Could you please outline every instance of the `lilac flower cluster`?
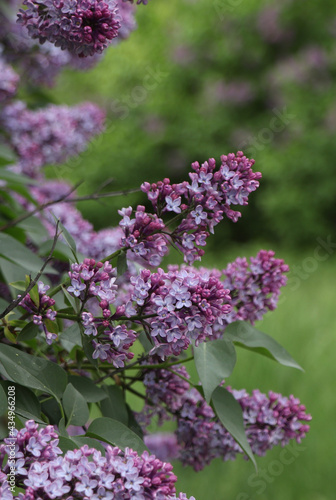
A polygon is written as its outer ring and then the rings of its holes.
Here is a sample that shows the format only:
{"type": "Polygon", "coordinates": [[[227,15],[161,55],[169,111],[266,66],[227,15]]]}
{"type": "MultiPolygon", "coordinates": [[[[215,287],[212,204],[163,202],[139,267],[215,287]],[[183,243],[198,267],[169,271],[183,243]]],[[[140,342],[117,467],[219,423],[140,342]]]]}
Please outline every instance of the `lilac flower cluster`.
{"type": "MultiPolygon", "coordinates": [[[[42,500],[57,499],[85,499],[98,500],[102,498],[109,500],[143,500],[150,498],[173,500],[188,500],[186,495],[182,493],[177,497],[175,487],[176,477],[173,473],[171,464],[165,463],[145,451],[140,455],[127,447],[123,453],[119,448],[107,446],[106,457],[98,451],[86,445],[77,450],[67,452],[61,457],[62,452],[57,446],[58,440],[52,426],[48,426],[38,432],[37,425],[32,421],[27,421],[25,429],[20,430],[16,436],[16,474],[17,484],[25,487],[25,493],[19,493],[14,500],[32,500],[37,497],[42,500]]],[[[12,500],[13,496],[6,490],[4,473],[0,480],[4,493],[12,500]]],[[[0,446],[0,455],[3,459],[8,452],[9,443],[0,446]]],[[[8,464],[2,469],[7,472],[8,464]]],[[[195,500],[193,496],[189,500],[195,500]]]]}
{"type": "MultiPolygon", "coordinates": [[[[179,224],[169,235],[176,246],[183,252],[185,261],[191,264],[196,260],[200,260],[204,252],[200,247],[205,246],[207,237],[214,232],[214,228],[223,218],[223,213],[235,223],[241,215],[240,212],[232,210],[231,205],[246,205],[250,193],[258,188],[259,184],[258,180],[261,176],[261,172],[253,172],[254,160],[249,160],[240,150],[237,154],[221,155],[221,167],[216,171],[216,161],[212,158],[200,166],[198,162],[192,164],[193,172],[189,174],[191,183],[186,182],[171,185],[169,179],[155,184],[143,183],[141,187],[151,202],[158,217],[168,212],[172,212],[175,219],[183,219],[179,224]]],[[[132,232],[133,226],[129,226],[132,232]]]]}
{"type": "Polygon", "coordinates": [[[58,312],[52,309],[55,304],[55,300],[49,297],[46,293],[50,286],[46,285],[40,280],[38,283],[38,300],[29,293],[22,299],[19,305],[29,312],[30,315],[33,315],[33,322],[37,325],[42,326],[44,332],[46,337],[46,342],[50,345],[53,341],[57,339],[57,335],[55,331],[56,324],[52,325],[58,312]],[[53,331],[52,332],[48,331],[48,328],[53,331]]]}
{"type": "Polygon", "coordinates": [[[95,359],[106,360],[111,363],[116,367],[123,367],[125,359],[132,359],[134,355],[129,349],[136,339],[135,333],[124,325],[114,326],[111,321],[113,317],[109,306],[115,301],[118,288],[116,284],[115,269],[107,262],[103,263],[97,262],[93,259],[85,259],[82,264],[72,264],[69,274],[71,280],[71,284],[67,289],[70,294],[80,299],[83,305],[91,298],[96,297],[99,302],[99,306],[102,312],[102,317],[94,318],[91,312],[82,312],[82,322],[84,330],[84,334],[90,337],[97,337],[99,341],[93,340],[94,351],[92,357],[95,359]]]}
{"type": "Polygon", "coordinates": [[[50,105],[42,109],[32,111],[26,108],[26,104],[20,101],[16,101],[4,108],[1,116],[1,120],[5,130],[10,136],[11,144],[20,158],[20,162],[16,170],[32,177],[36,176],[40,168],[46,165],[61,163],[71,156],[76,155],[83,151],[91,138],[103,129],[104,114],[98,107],[91,103],[85,103],[74,107],[50,105]]]}
{"type": "MultiPolygon", "coordinates": [[[[141,424],[148,425],[148,416],[153,415],[151,407],[155,401],[156,409],[161,405],[161,413],[171,414],[177,418],[177,429],[175,433],[177,440],[175,451],[179,449],[179,459],[186,465],[190,465],[196,470],[201,470],[215,458],[221,458],[225,461],[235,459],[238,453],[244,453],[215,415],[212,409],[196,389],[190,389],[186,381],[181,380],[180,375],[189,378],[184,368],[174,366],[174,372],[160,369],[144,377],[147,401],[144,408],[137,418],[141,424]],[[162,389],[169,388],[166,392],[162,389]]],[[[237,391],[227,387],[242,407],[245,429],[248,440],[254,453],[258,455],[264,455],[266,451],[279,444],[283,446],[293,439],[300,443],[310,428],[304,423],[312,419],[300,401],[292,396],[288,398],[270,391],[268,396],[255,389],[251,396],[244,390],[237,391]]]]}
{"type": "Polygon", "coordinates": [[[4,104],[14,97],[16,93],[19,80],[19,76],[17,74],[12,68],[11,66],[6,63],[1,57],[0,60],[0,70],[1,74],[0,87],[0,104],[4,104]]]}
{"type": "Polygon", "coordinates": [[[117,17],[120,22],[120,27],[117,38],[113,40],[117,42],[120,39],[127,39],[131,32],[135,30],[136,26],[135,17],[134,19],[135,8],[132,4],[124,0],[118,0],[117,4],[118,6],[118,13],[117,17]]]}
{"type": "Polygon", "coordinates": [[[20,9],[18,16],[18,22],[27,27],[29,35],[43,44],[47,40],[63,50],[67,50],[81,57],[91,56],[104,50],[113,38],[117,37],[120,26],[117,16],[116,4],[109,0],[63,0],[59,2],[52,0],[24,0],[23,4],[27,6],[26,10],[20,9]]]}
{"type": "Polygon", "coordinates": [[[212,336],[214,323],[222,323],[226,316],[231,310],[229,291],[224,288],[223,284],[217,279],[193,270],[177,269],[171,270],[167,273],[159,268],[156,273],[152,273],[148,270],[142,270],[137,277],[131,277],[131,282],[134,288],[131,298],[136,304],[137,308],[131,309],[133,313],[140,309],[143,316],[148,318],[147,323],[148,332],[155,344],[154,351],[163,358],[168,355],[178,355],[190,345],[191,340],[195,340],[197,344],[212,336]]]}
{"type": "Polygon", "coordinates": [[[278,259],[274,257],[275,253],[272,251],[260,250],[256,257],[251,257],[249,264],[246,258],[238,258],[223,270],[224,286],[230,290],[233,308],[231,315],[227,316],[226,320],[232,321],[241,320],[251,321],[252,325],[255,321],[260,320],[267,311],[275,309],[280,293],[280,288],[286,285],[287,279],[285,275],[289,270],[289,268],[282,259],[278,259]]]}

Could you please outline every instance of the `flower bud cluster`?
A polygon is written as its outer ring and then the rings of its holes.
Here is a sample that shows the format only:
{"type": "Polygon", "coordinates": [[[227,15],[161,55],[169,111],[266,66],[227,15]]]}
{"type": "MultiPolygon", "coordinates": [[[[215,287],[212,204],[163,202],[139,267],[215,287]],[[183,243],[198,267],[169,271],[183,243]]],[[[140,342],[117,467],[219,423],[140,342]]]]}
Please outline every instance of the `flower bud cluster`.
{"type": "Polygon", "coordinates": [[[193,171],[189,175],[191,183],[186,182],[171,185],[169,179],[165,179],[161,182],[155,184],[143,183],[141,188],[147,195],[153,206],[154,210],[159,217],[168,212],[173,212],[176,219],[181,218],[182,220],[169,235],[176,246],[183,252],[185,261],[190,264],[201,258],[204,252],[200,247],[205,246],[207,237],[214,232],[214,228],[223,218],[223,213],[235,223],[241,215],[240,212],[232,210],[231,205],[246,205],[250,193],[259,187],[258,179],[262,176],[260,172],[253,172],[254,160],[249,160],[240,150],[237,154],[221,155],[221,167],[216,171],[216,163],[213,157],[200,166],[198,162],[192,164],[193,171]]]}
{"type": "Polygon", "coordinates": [[[24,102],[16,101],[5,107],[1,115],[2,124],[5,130],[10,136],[11,145],[19,157],[20,161],[15,170],[36,178],[41,167],[50,164],[62,163],[69,157],[78,154],[85,149],[89,140],[103,129],[104,114],[95,104],[87,103],[72,107],[51,105],[37,110],[29,110],[24,102]]]}
{"type": "MultiPolygon", "coordinates": [[[[57,446],[58,440],[52,426],[47,426],[44,430],[37,431],[37,425],[32,421],[27,421],[24,428],[17,433],[16,474],[17,485],[24,486],[25,493],[20,493],[14,497],[6,488],[6,475],[0,478],[0,486],[5,500],[32,500],[36,498],[43,500],[69,498],[98,500],[102,498],[109,500],[121,499],[126,500],[130,499],[143,500],[150,498],[173,500],[188,500],[186,495],[182,493],[176,497],[175,483],[177,478],[173,473],[171,464],[163,462],[154,456],[145,451],[140,455],[136,452],[128,448],[123,451],[116,447],[107,446],[105,457],[98,451],[85,445],[79,449],[66,452],[63,456],[61,450],[57,446]]],[[[4,457],[7,452],[6,445],[0,445],[0,456],[4,457]]],[[[7,471],[7,464],[3,472],[7,471]]],[[[195,500],[193,496],[189,500],[195,500]]]]}
{"type": "Polygon", "coordinates": [[[58,312],[52,309],[55,304],[55,300],[48,296],[46,293],[50,286],[46,285],[40,280],[38,283],[38,299],[34,297],[29,293],[20,301],[19,305],[29,312],[29,314],[33,315],[33,322],[37,325],[42,326],[46,337],[46,342],[50,345],[53,341],[57,339],[57,334],[55,333],[55,328],[52,323],[55,319],[58,312]],[[54,331],[52,332],[48,331],[48,328],[54,331]]]}
{"type": "Polygon", "coordinates": [[[120,25],[117,15],[117,9],[115,3],[109,0],[63,0],[59,1],[51,0],[24,0],[23,4],[27,6],[26,10],[20,9],[18,15],[18,22],[27,27],[29,35],[43,44],[47,40],[63,50],[67,50],[81,57],[91,56],[97,53],[101,53],[109,44],[112,39],[118,36],[120,25]]]}

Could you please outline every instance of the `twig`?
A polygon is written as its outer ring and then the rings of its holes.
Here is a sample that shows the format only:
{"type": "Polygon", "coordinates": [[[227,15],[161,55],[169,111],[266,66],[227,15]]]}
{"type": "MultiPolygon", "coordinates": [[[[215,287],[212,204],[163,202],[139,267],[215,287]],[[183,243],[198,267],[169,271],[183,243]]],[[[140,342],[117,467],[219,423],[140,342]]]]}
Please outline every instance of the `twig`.
{"type": "Polygon", "coordinates": [[[76,184],[71,190],[64,195],[59,198],[58,199],[47,202],[38,206],[34,209],[29,212],[27,212],[23,214],[17,218],[0,227],[0,231],[2,231],[12,227],[32,216],[50,206],[57,203],[64,202],[66,198],[68,198],[79,186],[82,182],[81,180],[81,182],[76,184]]]}
{"type": "Polygon", "coordinates": [[[72,198],[68,198],[79,186],[83,182],[81,181],[74,186],[69,192],[57,199],[45,203],[38,206],[34,209],[29,212],[24,213],[16,219],[11,221],[4,225],[0,227],[0,231],[5,230],[14,226],[48,207],[61,202],[66,203],[74,203],[84,201],[94,200],[98,200],[102,198],[105,198],[117,196],[121,196],[141,191],[140,188],[129,189],[129,190],[114,191],[107,193],[93,193],[93,194],[80,197],[72,198]]]}
{"type": "Polygon", "coordinates": [[[57,221],[56,226],[56,230],[51,250],[46,260],[42,266],[40,270],[34,279],[30,283],[22,295],[10,303],[6,309],[0,314],[0,319],[6,316],[12,310],[19,305],[19,304],[26,296],[35,285],[39,279],[42,274],[48,263],[51,259],[58,239],[61,233],[58,233],[58,229],[59,221],[57,221]]]}

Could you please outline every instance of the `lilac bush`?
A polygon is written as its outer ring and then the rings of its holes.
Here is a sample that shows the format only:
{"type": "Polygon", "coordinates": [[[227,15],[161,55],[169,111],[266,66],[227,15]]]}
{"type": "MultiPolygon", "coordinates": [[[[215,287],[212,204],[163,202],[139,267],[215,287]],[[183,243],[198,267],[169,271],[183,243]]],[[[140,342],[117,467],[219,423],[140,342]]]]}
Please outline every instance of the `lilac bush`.
{"type": "Polygon", "coordinates": [[[276,308],[281,288],[285,285],[288,266],[271,251],[261,250],[254,258],[238,258],[224,269],[209,269],[194,265],[204,254],[208,239],[224,218],[236,223],[242,214],[235,207],[248,204],[249,196],[258,188],[261,173],[254,170],[254,162],[241,151],[220,156],[220,165],[213,159],[193,163],[189,178],[177,184],[166,178],[155,183],[144,182],[139,189],[145,204],[120,208],[120,225],[95,231],[75,205],[79,199],[69,181],[47,179],[44,166],[54,165],[56,173],[60,164],[83,151],[93,137],[104,129],[104,112],[90,102],[71,107],[51,104],[31,110],[23,100],[13,101],[20,80],[11,63],[22,73],[22,68],[37,76],[43,57],[64,53],[67,60],[100,54],[112,40],[123,39],[135,28],[133,2],[119,3],[91,0],[25,0],[14,41],[9,35],[5,13],[0,14],[0,34],[3,51],[0,63],[4,77],[0,93],[0,123],[4,148],[0,153],[4,167],[0,170],[1,224],[1,260],[0,393],[19,393],[17,409],[8,409],[9,434],[0,445],[0,494],[5,500],[86,499],[188,500],[186,495],[175,491],[176,478],[168,459],[175,458],[199,471],[216,458],[232,461],[239,454],[251,460],[275,446],[304,439],[311,417],[296,397],[255,390],[251,394],[225,385],[236,363],[236,347],[242,345],[266,354],[283,365],[300,367],[276,341],[252,327],[265,313],[276,308]],[[175,427],[174,434],[151,434],[148,430],[169,420],[175,427]],[[135,412],[126,398],[129,393],[142,400],[142,411],[135,412]],[[201,383],[192,385],[187,366],[194,362],[201,383]],[[178,251],[180,262],[166,264],[171,247],[178,251]],[[26,41],[27,34],[43,45],[26,41]]]}

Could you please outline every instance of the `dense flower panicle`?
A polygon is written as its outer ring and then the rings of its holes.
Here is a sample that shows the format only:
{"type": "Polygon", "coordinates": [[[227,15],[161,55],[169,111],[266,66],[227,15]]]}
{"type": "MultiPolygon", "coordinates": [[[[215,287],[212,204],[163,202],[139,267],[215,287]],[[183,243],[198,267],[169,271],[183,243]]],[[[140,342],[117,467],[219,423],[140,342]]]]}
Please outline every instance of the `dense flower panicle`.
{"type": "Polygon", "coordinates": [[[49,345],[58,338],[56,333],[48,331],[48,328],[55,331],[56,324],[51,323],[55,320],[57,313],[53,308],[55,304],[55,300],[48,296],[46,293],[50,287],[39,280],[38,285],[38,299],[32,293],[28,293],[21,301],[19,305],[28,311],[29,314],[33,316],[33,323],[42,327],[46,337],[46,341],[49,345]]]}
{"type": "Polygon", "coordinates": [[[20,9],[18,16],[18,22],[27,27],[29,35],[43,44],[47,40],[63,50],[67,50],[81,57],[91,56],[97,53],[101,53],[109,44],[113,38],[117,37],[120,26],[116,4],[109,0],[64,0],[60,1],[52,0],[24,0],[23,5],[28,6],[26,10],[20,9]]]}
{"type": "Polygon", "coordinates": [[[85,103],[74,107],[50,105],[44,108],[34,111],[27,109],[26,104],[20,101],[16,101],[4,108],[1,117],[2,123],[6,131],[10,136],[10,141],[20,160],[15,170],[33,177],[37,176],[40,168],[46,165],[61,163],[71,156],[76,155],[85,149],[89,140],[103,129],[104,113],[98,107],[91,103],[85,103]]]}
{"type": "MultiPolygon", "coordinates": [[[[300,404],[299,400],[291,396],[287,398],[269,391],[268,396],[256,390],[250,395],[243,391],[231,391],[242,408],[246,434],[253,453],[262,456],[270,449],[277,445],[285,446],[292,438],[300,443],[310,428],[305,422],[311,420],[311,416],[306,414],[304,406],[300,404]]],[[[197,390],[192,389],[187,396],[181,410],[176,433],[178,442],[180,446],[180,460],[186,465],[190,465],[196,470],[201,470],[215,458],[221,458],[225,461],[235,459],[238,453],[244,452],[215,416],[211,408],[200,395],[197,390]]]]}
{"type": "Polygon", "coordinates": [[[156,274],[143,269],[137,277],[131,277],[131,282],[134,287],[131,298],[134,304],[133,308],[136,313],[141,309],[142,314],[147,317],[148,331],[154,344],[153,352],[157,353],[162,359],[169,355],[178,355],[190,345],[191,340],[195,340],[196,344],[205,340],[213,334],[213,325],[223,322],[227,314],[231,311],[230,298],[229,292],[218,279],[211,277],[206,273],[200,273],[196,270],[181,270],[177,268],[166,273],[160,267],[156,274]]]}
{"type": "MultiPolygon", "coordinates": [[[[225,460],[232,460],[243,451],[215,415],[212,409],[196,389],[190,389],[188,382],[180,379],[179,375],[190,378],[183,366],[178,365],[173,368],[175,374],[166,370],[160,369],[145,375],[144,380],[147,401],[141,413],[136,416],[141,425],[148,426],[155,414],[159,414],[161,418],[159,423],[168,418],[168,414],[177,419],[177,429],[175,433],[177,440],[176,447],[179,451],[179,459],[186,465],[191,465],[196,470],[201,470],[215,458],[221,458],[225,460]]],[[[268,396],[255,389],[251,396],[244,390],[233,390],[227,387],[242,407],[245,430],[253,452],[258,455],[264,455],[267,450],[279,444],[284,447],[292,438],[300,443],[310,428],[306,423],[311,420],[311,416],[307,414],[305,408],[300,401],[292,396],[288,398],[270,391],[268,396]]],[[[152,438],[153,448],[155,445],[155,438],[152,438]]],[[[151,439],[147,438],[150,444],[151,439]]]]}
{"type": "Polygon", "coordinates": [[[5,103],[12,99],[15,96],[20,78],[10,65],[6,64],[6,62],[0,57],[0,70],[1,74],[0,87],[0,105],[5,103]]]}
{"type": "Polygon", "coordinates": [[[238,258],[223,270],[224,286],[229,289],[232,299],[232,312],[226,319],[230,321],[243,320],[249,321],[253,324],[255,321],[260,320],[267,311],[276,309],[281,287],[285,286],[287,279],[285,273],[289,272],[289,268],[282,259],[278,259],[274,257],[275,253],[272,251],[260,250],[256,257],[251,257],[249,264],[246,258],[238,258]]]}
{"type": "MultiPolygon", "coordinates": [[[[173,473],[171,464],[163,462],[146,451],[140,455],[127,447],[123,453],[119,448],[107,446],[105,457],[98,451],[85,445],[79,449],[66,452],[63,456],[61,450],[57,446],[58,440],[52,426],[47,426],[44,430],[37,431],[37,425],[32,421],[27,421],[24,428],[18,432],[16,438],[16,484],[24,487],[26,492],[15,496],[15,500],[33,500],[37,497],[41,500],[60,499],[85,499],[98,500],[103,498],[107,500],[145,500],[149,498],[154,498],[158,500],[188,500],[182,492],[177,498],[175,487],[176,477],[173,473]]],[[[5,454],[9,454],[8,444],[0,445],[0,454],[3,459],[5,454]]],[[[6,495],[6,474],[0,477],[0,486],[6,495]]],[[[5,465],[3,469],[4,473],[9,472],[9,466],[5,465]]],[[[11,494],[8,499],[14,499],[11,494]]],[[[193,496],[190,500],[195,500],[193,496]]]]}
{"type": "Polygon", "coordinates": [[[237,154],[221,155],[221,167],[216,171],[216,161],[212,158],[200,166],[198,162],[192,164],[193,172],[189,174],[191,182],[186,182],[171,185],[169,179],[165,179],[161,182],[155,184],[143,183],[141,187],[151,202],[156,213],[159,217],[171,211],[176,219],[183,218],[181,222],[171,231],[170,236],[175,245],[183,252],[185,261],[190,264],[202,257],[204,251],[201,247],[205,246],[207,237],[214,232],[214,228],[223,218],[223,213],[235,223],[241,215],[239,211],[234,211],[231,207],[235,205],[246,205],[250,193],[258,188],[259,184],[258,180],[261,176],[261,172],[253,172],[254,160],[249,160],[240,150],[237,154]]]}

